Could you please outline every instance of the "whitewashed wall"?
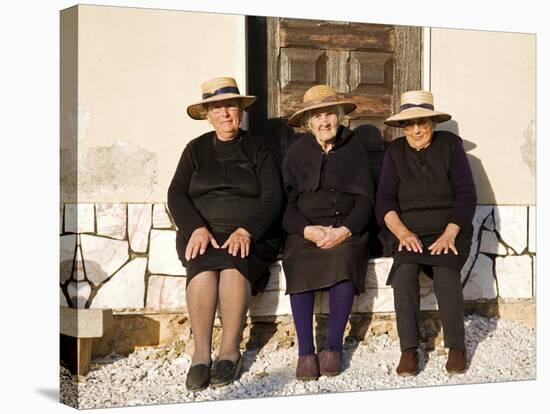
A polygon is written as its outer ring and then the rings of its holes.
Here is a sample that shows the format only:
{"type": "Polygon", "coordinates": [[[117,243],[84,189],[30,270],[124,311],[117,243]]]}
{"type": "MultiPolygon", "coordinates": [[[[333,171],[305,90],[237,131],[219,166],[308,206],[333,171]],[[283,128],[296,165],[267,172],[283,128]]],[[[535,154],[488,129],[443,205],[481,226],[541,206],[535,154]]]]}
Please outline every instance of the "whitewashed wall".
{"type": "Polygon", "coordinates": [[[201,84],[208,79],[221,76],[234,76],[242,92],[246,92],[246,49],[245,16],[138,8],[79,5],[62,12],[61,17],[61,90],[61,199],[65,202],[152,202],[166,199],[166,191],[186,142],[211,129],[206,121],[191,120],[186,113],[186,106],[201,100],[201,84]]]}
{"type": "Polygon", "coordinates": [[[466,148],[478,191],[478,202],[482,204],[511,205],[535,205],[536,158],[536,35],[530,34],[432,28],[429,66],[431,90],[434,94],[436,109],[451,113],[454,119],[440,125],[439,128],[454,131],[467,141],[466,148]]]}

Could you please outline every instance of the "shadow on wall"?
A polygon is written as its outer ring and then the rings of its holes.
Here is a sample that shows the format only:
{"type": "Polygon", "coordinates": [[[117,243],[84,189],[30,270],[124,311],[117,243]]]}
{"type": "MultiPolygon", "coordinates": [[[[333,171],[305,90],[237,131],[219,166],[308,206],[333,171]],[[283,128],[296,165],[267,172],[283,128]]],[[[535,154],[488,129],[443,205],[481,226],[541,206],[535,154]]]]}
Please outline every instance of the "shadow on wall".
{"type": "Polygon", "coordinates": [[[469,153],[472,150],[478,145],[473,142],[469,141],[460,135],[458,123],[454,120],[451,120],[437,125],[437,130],[442,130],[452,132],[462,138],[464,147],[475,179],[478,204],[496,204],[496,200],[494,192],[488,176],[484,168],[480,159],[469,153]]]}
{"type": "Polygon", "coordinates": [[[105,283],[112,279],[114,275],[110,276],[104,271],[102,266],[98,262],[91,260],[86,260],[85,264],[82,262],[78,263],[75,257],[72,261],[69,260],[61,261],[60,266],[61,272],[61,279],[60,286],[62,293],[65,297],[68,306],[72,308],[89,308],[94,298],[105,283]],[[96,285],[90,281],[86,275],[92,274],[89,272],[93,272],[95,279],[104,281],[96,285]],[[70,277],[66,278],[67,273],[70,277]],[[70,272],[66,271],[71,268],[70,272]]]}

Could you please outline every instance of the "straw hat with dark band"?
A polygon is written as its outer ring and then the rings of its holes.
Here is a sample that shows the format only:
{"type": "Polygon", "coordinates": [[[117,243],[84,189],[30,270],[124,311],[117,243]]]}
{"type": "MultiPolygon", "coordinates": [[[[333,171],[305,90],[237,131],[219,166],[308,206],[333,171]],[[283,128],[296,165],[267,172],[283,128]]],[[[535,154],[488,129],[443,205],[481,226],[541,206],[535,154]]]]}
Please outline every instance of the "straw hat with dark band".
{"type": "Polygon", "coordinates": [[[387,125],[395,127],[402,127],[403,121],[420,118],[431,118],[438,123],[448,121],[452,116],[443,112],[434,111],[433,97],[432,93],[428,91],[409,91],[401,94],[401,99],[400,112],[390,117],[384,121],[387,125]]]}
{"type": "Polygon", "coordinates": [[[300,109],[293,114],[289,119],[289,124],[293,126],[300,126],[301,121],[303,116],[307,111],[319,108],[340,105],[342,106],[346,114],[351,112],[356,108],[356,104],[350,100],[339,97],[334,89],[327,85],[317,85],[312,87],[306,91],[303,98],[303,102],[300,109]]]}
{"type": "Polygon", "coordinates": [[[190,117],[197,120],[206,119],[207,108],[205,104],[230,99],[237,99],[242,102],[241,107],[246,108],[256,101],[256,96],[240,95],[235,79],[230,77],[222,77],[220,78],[214,78],[203,83],[201,87],[202,93],[202,101],[192,104],[187,107],[187,112],[190,117]]]}

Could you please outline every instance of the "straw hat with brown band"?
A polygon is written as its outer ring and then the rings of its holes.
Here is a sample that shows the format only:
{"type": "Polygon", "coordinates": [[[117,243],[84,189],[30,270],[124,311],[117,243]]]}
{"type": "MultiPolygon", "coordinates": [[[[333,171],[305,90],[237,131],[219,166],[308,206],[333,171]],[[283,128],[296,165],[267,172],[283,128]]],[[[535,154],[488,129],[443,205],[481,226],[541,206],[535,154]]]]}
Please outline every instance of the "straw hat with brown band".
{"type": "Polygon", "coordinates": [[[289,124],[296,127],[300,126],[302,118],[306,112],[314,109],[338,105],[342,106],[344,111],[346,114],[351,112],[358,106],[350,100],[339,97],[334,89],[327,85],[316,85],[307,90],[304,95],[300,109],[293,114],[289,119],[289,124]]]}
{"type": "Polygon", "coordinates": [[[451,119],[451,115],[443,112],[439,112],[434,110],[433,96],[431,92],[427,91],[409,91],[401,94],[401,99],[400,112],[386,119],[384,123],[390,126],[397,127],[402,127],[404,121],[412,119],[423,118],[432,118],[435,122],[439,123],[447,121],[451,119]]]}
{"type": "Polygon", "coordinates": [[[235,79],[230,77],[221,77],[217,78],[211,79],[203,83],[201,87],[202,93],[202,101],[187,106],[187,112],[190,117],[197,120],[206,119],[207,108],[206,104],[229,99],[236,99],[241,101],[241,107],[243,110],[255,102],[256,98],[255,96],[241,95],[237,86],[235,79]]]}

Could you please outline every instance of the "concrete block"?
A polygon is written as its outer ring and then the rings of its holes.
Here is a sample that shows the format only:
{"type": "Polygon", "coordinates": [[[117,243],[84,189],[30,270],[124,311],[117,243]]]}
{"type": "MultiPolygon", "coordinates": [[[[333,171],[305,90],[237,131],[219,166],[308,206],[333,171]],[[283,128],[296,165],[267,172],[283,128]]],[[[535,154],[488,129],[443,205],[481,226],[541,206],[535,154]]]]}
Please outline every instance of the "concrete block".
{"type": "Polygon", "coordinates": [[[60,333],[71,337],[80,338],[98,338],[102,336],[107,329],[111,326],[113,317],[111,309],[79,309],[64,307],[60,307],[60,333]]]}

